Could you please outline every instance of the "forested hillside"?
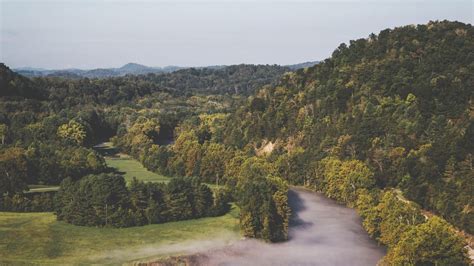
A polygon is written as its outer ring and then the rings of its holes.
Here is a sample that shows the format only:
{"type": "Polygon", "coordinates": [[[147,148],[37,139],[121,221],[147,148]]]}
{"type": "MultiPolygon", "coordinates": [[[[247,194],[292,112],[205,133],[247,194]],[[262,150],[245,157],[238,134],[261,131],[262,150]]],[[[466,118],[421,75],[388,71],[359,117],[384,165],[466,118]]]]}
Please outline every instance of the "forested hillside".
{"type": "Polygon", "coordinates": [[[230,111],[233,102],[239,99],[239,95],[251,93],[264,84],[273,82],[289,69],[277,66],[260,66],[246,65],[232,66],[219,69],[188,69],[168,74],[150,74],[146,76],[131,76],[103,79],[90,79],[40,78],[28,79],[11,71],[7,66],[0,64],[0,95],[3,99],[0,103],[0,123],[5,124],[10,129],[4,133],[4,141],[12,144],[20,140],[27,145],[33,138],[26,133],[27,125],[39,127],[34,138],[43,138],[53,137],[58,125],[72,119],[80,120],[88,134],[84,140],[87,145],[95,144],[99,140],[115,135],[118,125],[126,119],[136,119],[137,114],[131,110],[142,110],[160,117],[160,123],[172,131],[182,119],[203,112],[230,111]],[[50,129],[42,120],[55,124],[50,129]]]}
{"type": "MultiPolygon", "coordinates": [[[[230,199],[237,201],[244,211],[241,220],[246,235],[273,241],[286,240],[289,214],[287,203],[287,185],[281,178],[274,176],[268,164],[261,162],[261,172],[246,171],[237,164],[231,169],[240,176],[231,176],[239,190],[222,188],[230,178],[224,179],[225,159],[232,159],[237,151],[217,143],[222,137],[221,121],[245,99],[243,95],[252,93],[264,84],[271,84],[289,69],[277,66],[238,65],[215,69],[188,69],[164,75],[129,76],[104,79],[73,79],[46,77],[29,79],[15,73],[4,65],[0,65],[1,77],[0,125],[2,141],[0,153],[1,189],[0,209],[15,211],[50,211],[54,208],[58,219],[77,225],[126,227],[224,214],[229,209],[227,204],[230,199]],[[122,176],[107,166],[103,158],[92,146],[111,137],[121,152],[130,154],[150,170],[174,177],[199,177],[199,179],[174,179],[166,187],[152,184],[133,183],[126,188],[122,176]],[[25,193],[30,186],[60,186],[58,194],[53,198],[54,192],[46,194],[25,193]],[[201,181],[217,184],[211,193],[206,185],[200,185],[201,181]],[[264,194],[254,193],[250,201],[243,194],[260,190],[264,194]]],[[[241,158],[251,160],[249,155],[241,158]]]]}
{"type": "MultiPolygon", "coordinates": [[[[261,144],[264,140],[281,141],[280,149],[291,154],[299,153],[299,148],[303,149],[301,157],[309,163],[331,155],[344,159],[357,159],[366,162],[374,172],[375,181],[379,187],[400,187],[407,197],[416,201],[423,207],[435,211],[455,224],[471,232],[474,227],[474,190],[472,157],[474,149],[474,75],[474,30],[471,25],[453,22],[432,22],[426,25],[409,26],[383,31],[379,34],[340,45],[330,58],[311,68],[287,74],[278,86],[265,87],[249,100],[248,104],[231,117],[225,136],[227,142],[239,146],[249,143],[261,144]]],[[[304,167],[300,167],[299,177],[289,178],[290,183],[303,184],[304,167]]]]}
{"type": "Polygon", "coordinates": [[[291,72],[286,67],[241,65],[215,69],[185,69],[166,74],[153,74],[102,79],[24,78],[0,64],[0,171],[0,208],[6,210],[41,211],[55,209],[59,219],[74,224],[96,226],[132,226],[221,214],[226,211],[230,199],[240,207],[240,227],[243,235],[274,242],[287,240],[289,222],[288,185],[305,185],[358,210],[368,234],[389,249],[383,263],[390,265],[465,265],[469,263],[464,242],[453,226],[474,234],[474,170],[473,166],[474,136],[474,30],[471,25],[455,22],[443,21],[384,30],[367,38],[340,45],[328,59],[311,67],[291,72]],[[120,173],[111,173],[102,156],[90,147],[109,138],[121,152],[131,155],[151,171],[168,176],[188,178],[174,180],[167,185],[145,184],[138,181],[127,187],[120,173]],[[24,193],[31,184],[61,185],[56,198],[46,195],[32,197],[24,193]],[[201,182],[216,184],[214,192],[201,182]]]}
{"type": "Polygon", "coordinates": [[[210,68],[201,68],[197,69],[193,68],[179,70],[169,74],[155,75],[148,75],[143,79],[152,82],[162,88],[179,91],[198,92],[202,92],[218,94],[233,94],[250,95],[263,85],[275,83],[283,73],[290,71],[290,68],[276,65],[235,65],[226,67],[220,67],[216,69],[210,68]]]}

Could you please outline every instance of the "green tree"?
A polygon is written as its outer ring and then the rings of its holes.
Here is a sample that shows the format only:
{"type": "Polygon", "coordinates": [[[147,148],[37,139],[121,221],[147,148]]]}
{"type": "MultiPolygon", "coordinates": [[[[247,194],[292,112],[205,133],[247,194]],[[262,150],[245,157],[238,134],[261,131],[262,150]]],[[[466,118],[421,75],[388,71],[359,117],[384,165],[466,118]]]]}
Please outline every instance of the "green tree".
{"type": "Polygon", "coordinates": [[[130,151],[133,156],[137,157],[143,148],[153,144],[158,138],[160,130],[160,124],[156,120],[143,117],[139,117],[132,126],[128,128],[127,133],[121,138],[122,142],[119,144],[129,151],[130,151]]]}
{"type": "Polygon", "coordinates": [[[27,184],[28,178],[28,163],[25,155],[25,151],[20,148],[9,148],[4,150],[0,154],[0,195],[8,194],[12,195],[16,193],[21,193],[26,190],[28,190],[27,184]]]}
{"type": "Polygon", "coordinates": [[[192,203],[193,197],[193,191],[192,184],[189,178],[182,178],[180,177],[171,179],[166,188],[166,194],[167,214],[168,220],[173,221],[188,219],[192,218],[194,215],[194,211],[192,203]]]}
{"type": "Polygon", "coordinates": [[[5,143],[5,138],[7,134],[8,130],[8,126],[5,124],[0,124],[0,134],[1,144],[4,145],[5,143]]]}
{"type": "Polygon", "coordinates": [[[202,152],[201,145],[198,140],[196,133],[193,130],[181,132],[174,145],[173,146],[173,151],[175,155],[172,159],[172,164],[177,161],[182,161],[184,168],[184,175],[189,177],[192,176],[198,176],[200,171],[200,165],[202,156],[202,152]]]}
{"type": "Polygon", "coordinates": [[[237,179],[240,171],[241,166],[248,157],[248,156],[241,151],[237,151],[232,158],[227,161],[225,165],[225,171],[224,175],[226,180],[226,185],[230,187],[235,187],[237,183],[237,179]]]}
{"type": "Polygon", "coordinates": [[[387,255],[383,260],[390,265],[470,265],[470,260],[465,247],[467,245],[462,237],[458,235],[450,225],[442,219],[437,217],[430,217],[427,222],[418,225],[411,228],[402,234],[401,239],[396,246],[390,249],[387,255]]]}
{"type": "Polygon", "coordinates": [[[307,165],[307,160],[306,155],[303,148],[297,147],[288,152],[283,155],[279,156],[276,162],[275,161],[276,166],[279,176],[281,176],[290,183],[295,184],[301,185],[305,184],[306,174],[306,169],[305,165],[307,165]]]}
{"type": "Polygon", "coordinates": [[[319,175],[322,175],[323,180],[321,189],[330,197],[352,206],[356,203],[359,189],[371,189],[375,184],[372,171],[361,161],[355,160],[342,161],[333,157],[327,157],[321,161],[319,175]]]}
{"type": "Polygon", "coordinates": [[[378,198],[380,193],[375,189],[371,191],[365,189],[361,189],[356,203],[356,208],[358,213],[363,219],[363,226],[370,236],[378,240],[380,236],[380,226],[381,218],[379,214],[379,209],[377,208],[378,202],[378,198]]]}
{"type": "Polygon", "coordinates": [[[258,238],[273,242],[286,240],[288,235],[288,224],[290,212],[287,204],[288,200],[288,185],[281,178],[271,175],[274,171],[273,167],[263,159],[256,157],[250,157],[244,161],[237,175],[237,192],[238,204],[240,208],[240,219],[241,231],[244,236],[258,238]]]}
{"type": "Polygon", "coordinates": [[[58,219],[63,220],[76,225],[101,226],[119,226],[123,224],[120,216],[116,215],[116,212],[130,208],[130,201],[129,192],[126,186],[123,176],[112,174],[100,174],[98,175],[88,175],[78,181],[74,181],[68,178],[63,181],[57,196],[58,208],[57,206],[58,219]]]}
{"type": "Polygon", "coordinates": [[[80,123],[74,120],[70,120],[67,124],[64,124],[59,127],[57,131],[57,135],[62,139],[75,144],[79,145],[83,145],[86,139],[87,135],[85,127],[80,123]]]}
{"type": "Polygon", "coordinates": [[[194,196],[194,203],[193,201],[195,216],[198,217],[202,217],[207,216],[212,214],[212,209],[214,202],[213,194],[210,188],[206,185],[197,183],[195,186],[194,191],[195,189],[194,196]]]}
{"type": "Polygon", "coordinates": [[[214,182],[218,185],[224,182],[218,182],[223,178],[225,171],[225,166],[226,162],[230,159],[231,153],[226,149],[224,145],[216,143],[208,143],[207,145],[203,145],[204,154],[201,161],[200,170],[200,175],[205,181],[210,182],[214,182]]]}
{"type": "Polygon", "coordinates": [[[404,201],[393,191],[387,191],[382,196],[380,202],[377,207],[378,214],[380,218],[380,236],[379,240],[384,244],[390,247],[395,246],[398,242],[402,233],[423,222],[424,218],[419,209],[419,206],[413,203],[404,201]]]}

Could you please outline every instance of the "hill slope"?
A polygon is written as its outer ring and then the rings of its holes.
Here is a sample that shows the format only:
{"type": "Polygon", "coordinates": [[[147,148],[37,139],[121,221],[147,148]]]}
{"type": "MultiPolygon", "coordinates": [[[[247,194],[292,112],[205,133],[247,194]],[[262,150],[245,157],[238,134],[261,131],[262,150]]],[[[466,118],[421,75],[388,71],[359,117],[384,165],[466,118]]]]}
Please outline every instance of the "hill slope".
{"type": "MultiPolygon", "coordinates": [[[[241,108],[229,119],[225,134],[227,143],[242,147],[250,143],[257,146],[272,141],[281,144],[273,151],[280,154],[301,147],[306,166],[325,157],[334,156],[344,159],[355,158],[366,162],[374,171],[378,187],[400,187],[406,196],[471,233],[474,227],[474,172],[473,164],[474,142],[474,75],[474,29],[470,24],[444,21],[384,30],[377,35],[371,34],[369,38],[351,41],[349,45],[341,44],[329,59],[308,69],[302,69],[284,76],[278,85],[263,88],[250,98],[247,105],[241,108]]],[[[300,184],[304,183],[305,168],[298,179],[289,178],[291,183],[300,184]]]]}

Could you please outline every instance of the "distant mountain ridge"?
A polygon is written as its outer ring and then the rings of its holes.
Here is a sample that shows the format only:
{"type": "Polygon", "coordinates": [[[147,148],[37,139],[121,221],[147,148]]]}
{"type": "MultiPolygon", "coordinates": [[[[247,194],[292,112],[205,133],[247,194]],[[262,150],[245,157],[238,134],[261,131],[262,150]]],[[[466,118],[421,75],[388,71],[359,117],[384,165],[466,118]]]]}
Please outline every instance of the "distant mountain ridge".
{"type": "Polygon", "coordinates": [[[298,69],[311,67],[315,65],[320,63],[320,61],[307,61],[309,62],[297,63],[299,64],[286,65],[286,67],[290,68],[292,70],[296,70],[298,69]]]}
{"type": "MultiPolygon", "coordinates": [[[[222,95],[220,94],[250,95],[263,86],[275,84],[285,73],[291,71],[289,67],[277,65],[248,65],[244,64],[227,66],[213,66],[197,68],[187,68],[167,73],[152,73],[145,75],[130,75],[101,78],[92,82],[85,81],[83,77],[68,71],[59,71],[51,76],[63,78],[48,78],[48,76],[37,76],[34,80],[14,71],[4,64],[0,62],[0,97],[15,97],[41,100],[56,97],[66,102],[79,100],[83,97],[101,104],[114,104],[120,101],[127,101],[158,92],[165,92],[177,96],[188,95],[192,93],[222,95]],[[76,84],[70,87],[65,84],[76,84]]],[[[122,67],[122,71],[132,68],[137,68],[136,64],[122,67]]]]}
{"type": "Polygon", "coordinates": [[[84,77],[91,78],[96,78],[115,77],[129,75],[140,75],[152,73],[169,73],[185,67],[170,66],[162,67],[151,67],[135,63],[128,63],[118,68],[99,68],[87,70],[79,69],[62,69],[54,70],[38,68],[27,67],[14,69],[14,71],[22,75],[29,77],[40,77],[49,76],[71,78],[80,78],[84,77]]]}
{"type": "MultiPolygon", "coordinates": [[[[116,77],[128,75],[144,75],[154,73],[170,73],[182,69],[192,68],[201,69],[203,68],[218,69],[226,67],[229,65],[218,65],[199,67],[185,67],[175,66],[155,67],[151,67],[135,63],[128,63],[118,68],[99,68],[86,70],[73,68],[69,69],[58,69],[54,70],[48,69],[29,67],[25,67],[13,69],[16,73],[29,77],[49,77],[78,78],[99,78],[116,77]]],[[[311,61],[298,64],[288,65],[282,66],[288,68],[291,70],[295,70],[316,65],[320,61],[311,61]]]]}

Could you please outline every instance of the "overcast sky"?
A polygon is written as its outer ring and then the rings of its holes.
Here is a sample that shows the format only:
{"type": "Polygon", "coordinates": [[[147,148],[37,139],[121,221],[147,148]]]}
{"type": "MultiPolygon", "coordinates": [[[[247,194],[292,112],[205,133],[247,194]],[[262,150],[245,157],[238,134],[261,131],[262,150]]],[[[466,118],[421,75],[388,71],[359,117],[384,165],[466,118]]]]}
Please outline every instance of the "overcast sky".
{"type": "Polygon", "coordinates": [[[55,69],[72,67],[77,68],[117,67],[129,62],[134,62],[151,66],[164,66],[168,65],[195,66],[247,63],[272,64],[290,64],[327,58],[340,43],[359,38],[364,38],[383,29],[402,25],[426,23],[430,20],[455,20],[473,24],[473,0],[429,1],[403,0],[395,1],[359,1],[355,0],[337,1],[308,0],[304,1],[237,0],[210,1],[194,0],[155,1],[117,0],[0,0],[0,61],[11,67],[37,67],[55,69]]]}

